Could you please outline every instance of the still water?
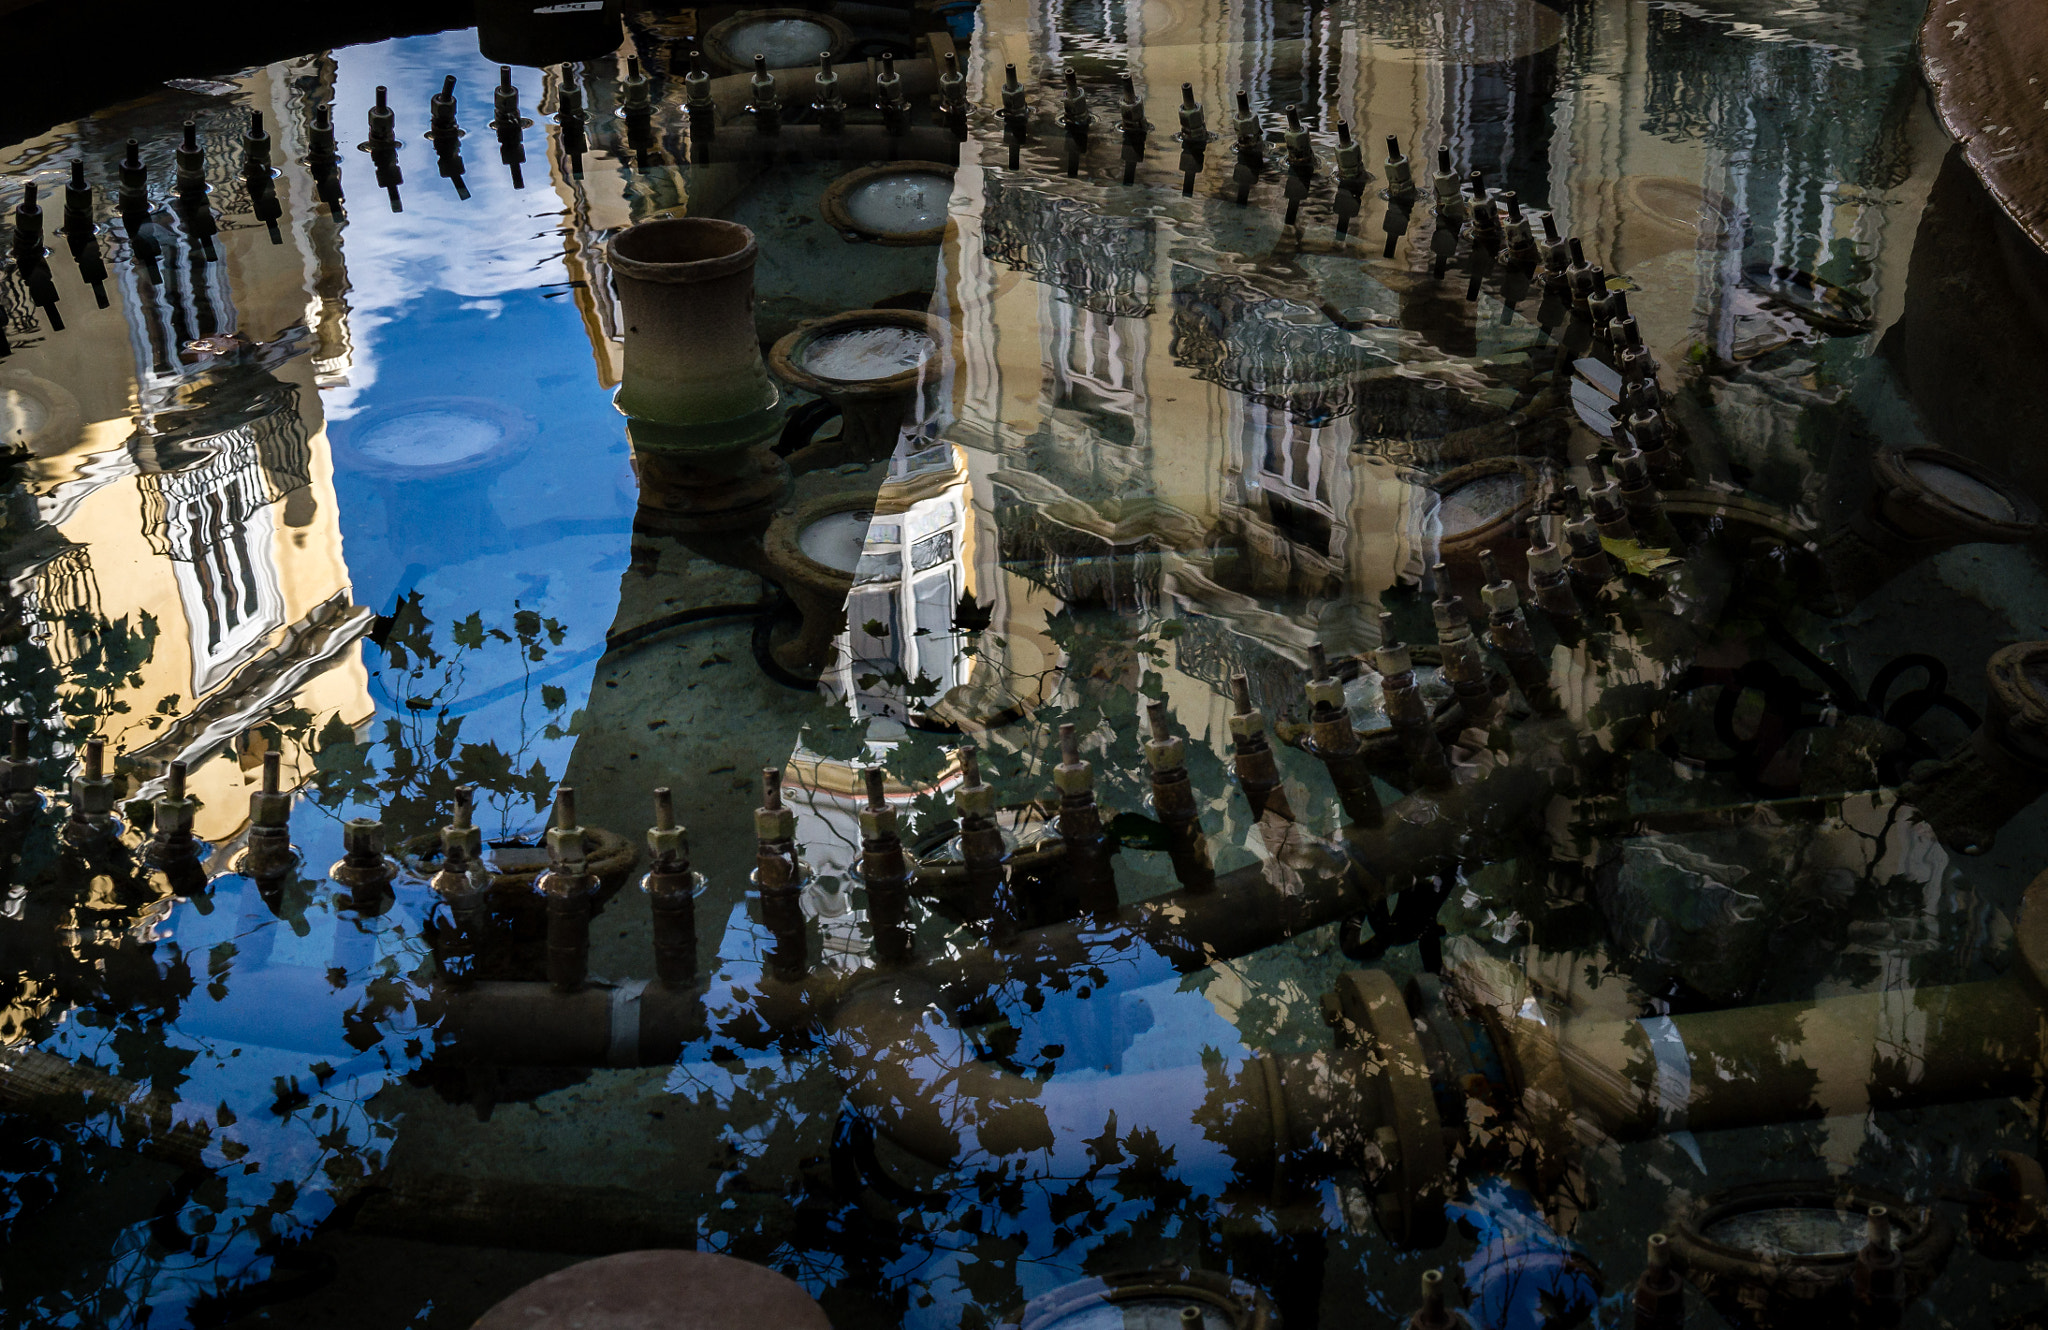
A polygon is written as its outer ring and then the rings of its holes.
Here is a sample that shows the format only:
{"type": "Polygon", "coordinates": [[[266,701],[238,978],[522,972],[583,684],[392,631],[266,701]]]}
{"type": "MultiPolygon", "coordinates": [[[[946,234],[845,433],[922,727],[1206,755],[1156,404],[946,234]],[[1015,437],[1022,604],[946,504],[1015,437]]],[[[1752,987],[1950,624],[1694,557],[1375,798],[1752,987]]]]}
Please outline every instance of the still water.
{"type": "MultiPolygon", "coordinates": [[[[18,727],[0,917],[0,1314],[9,1325],[464,1326],[519,1285],[589,1254],[693,1246],[785,1270],[843,1326],[989,1326],[1084,1278],[1179,1266],[1227,1278],[1207,1318],[1242,1327],[1252,1289],[1288,1325],[1405,1325],[1433,1268],[1476,1326],[1627,1325],[1649,1234],[1670,1232],[1696,1287],[1688,1324],[2034,1325],[2044,1306],[2027,1206],[1995,1199],[2034,1177],[2041,998],[2021,906],[2048,847],[2048,665],[2038,463],[1968,413],[2021,413],[2020,393],[1958,409],[1942,357],[2023,354],[2031,331],[1962,318],[1939,280],[2006,263],[1986,201],[1924,102],[1913,4],[1169,3],[983,4],[945,17],[844,5],[844,129],[785,76],[778,132],[748,122],[746,73],[712,68],[717,134],[693,139],[688,54],[729,10],[633,12],[616,54],[503,67],[467,29],[318,51],[253,69],[166,69],[163,88],[0,149],[4,220],[38,186],[49,277],[17,241],[5,284],[2,708],[18,727]],[[765,433],[744,440],[621,415],[630,323],[606,243],[636,221],[724,217],[755,234],[755,328],[784,382],[765,433]],[[1902,1272],[1875,1306],[1849,1288],[1874,1204],[1890,1209],[1902,1272]],[[870,91],[884,53],[903,71],[908,127],[889,128],[870,91]],[[459,791],[473,791],[475,865],[445,847],[459,791]],[[953,53],[968,110],[931,109],[953,53]],[[460,138],[430,131],[450,77],[460,138]],[[1769,1262],[1815,1260],[1810,1287],[1769,1262]]],[[[1036,1317],[1185,1325],[1170,1297],[1074,1312],[1058,1295],[1036,1317]]]]}

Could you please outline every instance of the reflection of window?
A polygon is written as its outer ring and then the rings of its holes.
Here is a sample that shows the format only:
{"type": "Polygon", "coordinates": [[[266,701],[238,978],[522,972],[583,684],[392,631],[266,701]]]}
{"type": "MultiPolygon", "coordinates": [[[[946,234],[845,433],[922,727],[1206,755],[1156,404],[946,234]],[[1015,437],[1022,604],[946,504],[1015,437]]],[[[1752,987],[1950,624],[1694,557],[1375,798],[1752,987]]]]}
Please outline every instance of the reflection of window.
{"type": "MultiPolygon", "coordinates": [[[[918,580],[915,585],[914,609],[918,648],[918,669],[923,676],[939,682],[942,690],[951,685],[957,645],[953,639],[952,619],[957,604],[951,567],[934,575],[918,580]]],[[[950,533],[943,533],[947,536],[946,545],[950,551],[950,533]]]]}
{"type": "Polygon", "coordinates": [[[189,426],[153,436],[141,435],[130,446],[145,471],[140,483],[144,534],[154,552],[177,560],[193,559],[197,538],[190,524],[194,502],[209,496],[226,502],[226,522],[239,525],[257,508],[266,507],[310,482],[311,460],[309,437],[298,408],[296,391],[283,393],[263,415],[228,428],[189,426]]]}
{"type": "Polygon", "coordinates": [[[1144,323],[1119,321],[1105,314],[1048,294],[1045,310],[1048,339],[1047,362],[1053,369],[1053,405],[1082,413],[1097,430],[1116,442],[1129,443],[1135,440],[1136,422],[1143,417],[1143,360],[1145,353],[1144,323]]]}
{"type": "Polygon", "coordinates": [[[63,669],[78,657],[86,645],[80,634],[95,632],[100,613],[98,592],[86,545],[70,545],[26,575],[25,625],[32,639],[44,646],[56,668],[63,669]]]}
{"type": "Polygon", "coordinates": [[[859,714],[907,721],[963,680],[969,664],[958,657],[960,640],[952,624],[967,577],[963,564],[965,515],[950,486],[947,492],[916,501],[901,512],[870,523],[854,588],[849,598],[845,660],[850,668],[849,687],[859,714]]]}
{"type": "Polygon", "coordinates": [[[1328,514],[1305,505],[1295,503],[1276,493],[1268,493],[1268,512],[1273,526],[1296,546],[1305,547],[1318,554],[1329,555],[1333,521],[1328,514]]]}
{"type": "Polygon", "coordinates": [[[219,685],[285,621],[285,605],[275,561],[276,501],[306,483],[311,466],[306,433],[294,393],[285,393],[268,413],[210,434],[193,427],[142,439],[137,457],[168,469],[147,471],[140,479],[144,533],[151,547],[171,560],[186,616],[193,663],[193,694],[201,697],[219,685]]]}
{"type": "Polygon", "coordinates": [[[953,554],[953,531],[945,530],[918,540],[912,548],[912,569],[916,572],[923,572],[950,560],[953,554]]]}
{"type": "Polygon", "coordinates": [[[894,582],[901,573],[901,552],[894,548],[876,549],[872,538],[858,560],[853,581],[858,585],[869,585],[894,582]]]}
{"type": "Polygon", "coordinates": [[[193,558],[173,561],[180,593],[186,609],[193,660],[193,693],[202,697],[224,680],[273,630],[284,625],[284,605],[273,556],[274,511],[261,507],[241,522],[230,521],[235,497],[231,494],[205,496],[188,504],[181,523],[194,541],[193,558]]]}
{"type": "Polygon", "coordinates": [[[863,665],[871,664],[885,670],[893,664],[893,647],[896,634],[896,608],[893,591],[857,591],[848,598],[849,652],[854,661],[863,665]]]}
{"type": "Polygon", "coordinates": [[[1260,486],[1270,491],[1281,490],[1298,502],[1328,505],[1327,464],[1333,456],[1341,456],[1348,429],[1341,422],[1326,426],[1307,425],[1284,410],[1272,408],[1254,401],[1241,400],[1241,430],[1245,457],[1257,460],[1260,486]]]}

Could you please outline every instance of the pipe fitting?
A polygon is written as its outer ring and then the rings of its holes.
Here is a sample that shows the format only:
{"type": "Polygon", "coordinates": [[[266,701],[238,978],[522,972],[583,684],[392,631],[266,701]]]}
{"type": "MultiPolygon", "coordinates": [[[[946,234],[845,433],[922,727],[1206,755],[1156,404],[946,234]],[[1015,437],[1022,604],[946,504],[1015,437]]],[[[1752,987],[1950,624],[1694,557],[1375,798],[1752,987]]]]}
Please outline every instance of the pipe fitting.
{"type": "Polygon", "coordinates": [[[188,796],[186,790],[186,763],[174,760],[168,766],[165,792],[153,802],[151,839],[145,850],[145,860],[153,865],[196,862],[200,851],[192,830],[199,801],[188,796]]]}
{"type": "Polygon", "coordinates": [[[298,856],[291,846],[289,824],[293,796],[281,789],[281,756],[273,750],[264,754],[260,787],[250,795],[249,829],[245,837],[245,849],[238,865],[240,871],[261,882],[282,878],[296,866],[298,856]]]}
{"type": "Polygon", "coordinates": [[[1363,743],[1353,727],[1342,684],[1332,676],[1322,643],[1310,644],[1312,678],[1306,690],[1311,706],[1310,752],[1324,764],[1349,824],[1368,827],[1380,825],[1385,815],[1363,756],[1363,743]]]}
{"type": "Polygon", "coordinates": [[[1150,736],[1143,747],[1151,770],[1152,806],[1167,834],[1168,849],[1177,882],[1190,891],[1204,892],[1214,887],[1215,875],[1205,835],[1199,821],[1199,809],[1186,765],[1186,741],[1168,733],[1165,703],[1154,701],[1148,705],[1150,736]]]}
{"type": "Polygon", "coordinates": [[[1062,724],[1059,731],[1062,759],[1054,773],[1055,786],[1063,793],[1057,822],[1065,851],[1067,872],[1076,885],[1081,907],[1099,916],[1113,912],[1119,904],[1110,858],[1115,848],[1104,834],[1100,812],[1094,800],[1092,766],[1079,757],[1077,736],[1073,724],[1062,724]]]}
{"type": "Polygon", "coordinates": [[[1227,721],[1233,740],[1233,766],[1255,820],[1261,820],[1269,813],[1283,821],[1292,822],[1294,817],[1280,777],[1275,756],[1268,741],[1264,714],[1251,705],[1248,676],[1241,673],[1232,676],[1230,683],[1236,711],[1227,721]]]}
{"type": "Polygon", "coordinates": [[[386,895],[397,872],[397,865],[384,852],[383,830],[380,822],[372,818],[353,818],[343,824],[343,857],[329,869],[329,878],[347,889],[356,908],[368,912],[379,896],[386,895]]]}
{"type": "Polygon", "coordinates": [[[868,802],[859,814],[863,837],[860,873],[868,895],[870,922],[873,928],[877,959],[885,965],[897,966],[909,963],[915,956],[910,922],[910,898],[914,872],[901,842],[895,812],[887,802],[884,772],[877,766],[865,771],[868,802]]]}
{"type": "Polygon", "coordinates": [[[666,787],[655,789],[655,825],[646,833],[651,865],[641,884],[650,901],[657,977],[667,989],[687,989],[696,979],[697,969],[694,901],[700,878],[691,869],[686,831],[675,823],[671,791],[666,787]]]}
{"type": "Polygon", "coordinates": [[[1965,745],[1946,758],[1917,766],[1899,796],[1914,807],[1945,845],[1971,856],[1987,852],[2000,829],[2048,790],[2048,667],[2048,641],[2008,645],[1991,656],[1986,665],[1986,711],[1982,722],[1965,745]]]}

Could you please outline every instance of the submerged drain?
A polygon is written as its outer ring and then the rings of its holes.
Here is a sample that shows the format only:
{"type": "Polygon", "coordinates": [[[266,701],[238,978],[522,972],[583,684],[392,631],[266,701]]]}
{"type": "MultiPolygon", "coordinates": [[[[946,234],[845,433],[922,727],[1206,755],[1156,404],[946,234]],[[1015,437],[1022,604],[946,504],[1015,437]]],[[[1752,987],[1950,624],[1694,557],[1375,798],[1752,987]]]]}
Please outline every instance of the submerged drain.
{"type": "Polygon", "coordinates": [[[443,398],[419,400],[402,409],[366,415],[334,431],[338,442],[364,469],[422,477],[462,473],[490,466],[508,464],[522,453],[533,428],[526,417],[482,399],[443,398]]]}
{"type": "Polygon", "coordinates": [[[821,198],[820,209],[826,221],[848,239],[897,246],[934,245],[943,240],[953,187],[953,168],[939,163],[910,161],[860,169],[835,180],[821,198]]]}

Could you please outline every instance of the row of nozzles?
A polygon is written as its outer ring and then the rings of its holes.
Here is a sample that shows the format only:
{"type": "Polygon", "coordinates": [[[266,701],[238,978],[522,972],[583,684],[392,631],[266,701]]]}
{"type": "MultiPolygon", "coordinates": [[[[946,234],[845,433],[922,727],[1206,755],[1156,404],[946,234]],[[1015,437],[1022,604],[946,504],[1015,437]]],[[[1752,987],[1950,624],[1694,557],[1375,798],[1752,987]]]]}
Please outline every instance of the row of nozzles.
{"type": "MultiPolygon", "coordinates": [[[[160,284],[163,237],[157,221],[166,204],[156,197],[140,140],[130,138],[118,167],[117,212],[133,259],[152,284],[160,284]]],[[[187,120],[174,150],[175,187],[168,205],[186,238],[208,263],[219,260],[214,240],[222,227],[210,204],[205,152],[196,121],[187,120]]],[[[57,290],[48,266],[44,220],[36,182],[27,182],[14,212],[13,257],[32,301],[43,310],[53,332],[65,330],[57,290]]],[[[108,308],[106,261],[99,244],[95,191],[83,159],[74,159],[65,192],[62,234],[100,309],[108,308]]],[[[282,204],[277,195],[273,145],[261,111],[253,111],[240,138],[239,174],[255,217],[266,225],[272,244],[281,244],[282,204]]],[[[386,88],[380,86],[368,115],[366,150],[394,211],[402,210],[398,138],[386,88]]],[[[343,213],[340,155],[329,111],[322,107],[311,126],[306,163],[320,199],[337,218],[343,213]]],[[[441,176],[450,178],[460,198],[469,198],[459,144],[463,133],[455,119],[454,76],[449,76],[431,103],[429,137],[438,152],[441,176]]],[[[509,66],[501,67],[492,124],[515,188],[523,188],[523,129],[532,122],[522,117],[509,66]]],[[[560,98],[564,146],[578,161],[585,150],[581,90],[572,77],[564,76],[560,98]]],[[[12,349],[0,327],[0,356],[12,349]]]]}
{"type": "MultiPolygon", "coordinates": [[[[822,51],[807,106],[822,134],[835,135],[845,131],[847,106],[830,53],[822,51]]],[[[899,137],[909,131],[912,109],[892,55],[884,54],[873,82],[873,100],[888,136],[899,137]]],[[[710,140],[718,129],[717,107],[712,95],[710,75],[703,69],[698,53],[691,52],[684,81],[684,108],[688,112],[691,138],[700,143],[710,140]]],[[[758,134],[779,133],[785,107],[780,86],[768,67],[766,55],[755,54],[746,110],[758,134]]],[[[936,114],[960,141],[967,136],[965,76],[959,70],[956,54],[947,51],[937,81],[936,114]]]]}
{"type": "MultiPolygon", "coordinates": [[[[965,909],[999,940],[1020,925],[1072,907],[1099,915],[1119,908],[1111,858],[1116,850],[1094,798],[1094,776],[1071,725],[1061,726],[1061,760],[1053,770],[1066,899],[1052,903],[1017,899],[1026,881],[1009,873],[998,805],[972,745],[958,750],[963,781],[955,793],[965,909]]],[[[559,792],[546,842],[550,867],[535,884],[549,906],[549,979],[569,988],[582,983],[593,882],[570,788],[559,792]]],[[[1383,821],[1365,743],[1353,725],[1341,682],[1320,644],[1311,648],[1308,735],[1301,746],[1324,764],[1347,822],[1368,828],[1383,821]]],[[[1188,772],[1185,740],[1170,733],[1165,706],[1149,705],[1147,755],[1153,804],[1178,881],[1190,891],[1208,890],[1215,876],[1188,772]]],[[[655,906],[657,967],[662,980],[680,983],[695,977],[694,876],[666,789],[657,791],[645,887],[655,906]]],[[[909,960],[909,904],[915,877],[877,768],[868,771],[861,868],[881,960],[909,960]]],[[[1437,714],[1420,691],[1409,650],[1383,614],[1381,642],[1368,659],[1379,676],[1383,709],[1415,784],[1436,791],[1454,784],[1437,714]]],[[[767,769],[756,821],[758,887],[764,923],[784,948],[803,955],[805,870],[796,847],[794,814],[782,800],[779,771],[767,769]]],[[[443,832],[434,888],[452,910],[461,952],[483,946],[492,876],[465,787],[443,832]]],[[[1488,723],[1507,688],[1490,672],[1474,625],[1439,563],[1434,609],[1444,676],[1455,692],[1459,728],[1488,723]]],[[[1499,576],[1488,555],[1483,634],[1533,711],[1554,714],[1558,702],[1515,585],[1499,576]]],[[[1233,677],[1233,770],[1256,817],[1294,820],[1261,712],[1252,705],[1247,676],[1233,677]]],[[[261,880],[283,877],[297,867],[289,830],[291,796],[282,789],[279,755],[266,753],[236,871],[261,880]]],[[[72,847],[104,849],[118,841],[122,780],[108,773],[103,740],[86,742],[62,836],[72,847]]],[[[153,868],[196,863],[203,850],[192,831],[197,804],[187,793],[185,763],[171,762],[160,794],[130,815],[150,828],[141,856],[153,868]]],[[[1617,575],[1603,551],[1574,557],[1570,566],[1539,528],[1528,558],[1536,603],[1564,630],[1583,619],[1574,579],[1596,587],[1617,575]]],[[[359,818],[344,827],[344,855],[330,874],[364,902],[387,890],[398,868],[386,855],[378,822],[359,818]]],[[[28,722],[17,720],[0,781],[11,819],[41,808],[28,722]]]]}

